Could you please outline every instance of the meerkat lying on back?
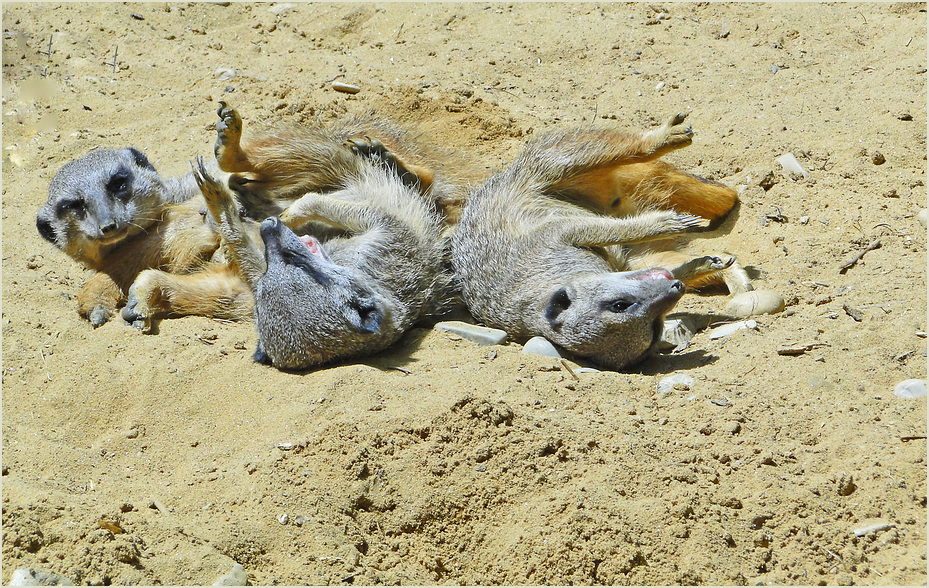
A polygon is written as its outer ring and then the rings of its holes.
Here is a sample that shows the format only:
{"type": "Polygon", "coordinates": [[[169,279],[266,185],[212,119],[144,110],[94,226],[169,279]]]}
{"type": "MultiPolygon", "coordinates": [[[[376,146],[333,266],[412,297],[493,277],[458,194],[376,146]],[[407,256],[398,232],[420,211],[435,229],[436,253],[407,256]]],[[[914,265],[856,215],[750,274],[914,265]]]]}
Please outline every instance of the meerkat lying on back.
{"type": "Polygon", "coordinates": [[[519,340],[541,335],[575,354],[612,369],[620,369],[641,360],[653,349],[662,332],[663,318],[684,293],[684,284],[695,285],[724,281],[733,292],[751,289],[749,278],[731,257],[706,256],[694,259],[675,251],[649,250],[649,244],[725,214],[736,204],[736,194],[723,186],[707,183],[655,159],[691,143],[692,132],[679,114],[655,130],[635,136],[601,129],[549,134],[530,144],[510,167],[490,179],[470,196],[461,219],[454,232],[452,261],[462,289],[462,297],[474,317],[489,326],[503,329],[519,340]],[[612,218],[605,214],[626,214],[626,218],[612,218]]]}
{"type": "MultiPolygon", "coordinates": [[[[216,231],[192,172],[179,178],[163,179],[140,151],[132,148],[121,150],[98,150],[63,166],[50,183],[49,198],[36,217],[39,234],[97,273],[78,294],[78,312],[96,327],[108,321],[123,304],[123,319],[143,329],[150,328],[152,319],[173,316],[199,315],[243,321],[252,317],[253,301],[250,288],[241,278],[237,267],[224,256],[220,236],[216,231]]],[[[368,116],[352,119],[327,128],[296,127],[266,134],[240,149],[241,119],[222,103],[216,148],[220,164],[237,174],[233,177],[242,200],[236,204],[245,221],[242,228],[259,241],[257,218],[279,213],[307,191],[334,191],[343,177],[364,165],[357,146],[345,141],[371,137],[401,152],[413,171],[397,168],[399,174],[417,178],[419,192],[428,191],[447,215],[454,217],[465,192],[443,168],[444,153],[422,147],[415,137],[386,122],[368,116]]],[[[226,177],[211,161],[211,177],[226,177]]]]}
{"type": "MultiPolygon", "coordinates": [[[[307,192],[277,217],[267,218],[260,226],[261,243],[250,237],[231,194],[198,162],[194,173],[230,255],[255,295],[255,320],[259,338],[255,359],[282,369],[305,369],[338,359],[376,352],[392,344],[418,320],[440,309],[451,297],[452,274],[448,260],[449,247],[441,204],[449,202],[454,194],[433,169],[400,158],[377,139],[354,140],[347,135],[348,153],[331,153],[325,164],[334,168],[329,192],[307,192]],[[291,230],[312,222],[323,223],[345,233],[325,240],[310,236],[301,239],[291,230]]],[[[242,193],[238,200],[260,203],[279,200],[281,194],[298,193],[307,187],[300,176],[304,159],[319,167],[316,150],[332,147],[311,134],[291,136],[281,141],[259,141],[243,147],[238,141],[242,122],[232,109],[223,109],[217,155],[221,168],[237,172],[229,183],[242,193]]],[[[410,155],[411,147],[398,135],[380,134],[394,148],[410,155]]]]}

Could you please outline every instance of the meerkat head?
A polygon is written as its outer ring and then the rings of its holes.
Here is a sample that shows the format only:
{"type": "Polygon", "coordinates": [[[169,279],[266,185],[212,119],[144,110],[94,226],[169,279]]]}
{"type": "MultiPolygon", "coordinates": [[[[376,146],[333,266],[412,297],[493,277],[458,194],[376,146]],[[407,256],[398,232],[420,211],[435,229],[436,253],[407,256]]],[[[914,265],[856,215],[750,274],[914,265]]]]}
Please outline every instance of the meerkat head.
{"type": "Polygon", "coordinates": [[[320,243],[314,237],[299,237],[277,218],[273,217],[261,222],[260,232],[265,245],[266,271],[255,287],[255,319],[259,337],[259,346],[255,356],[256,361],[267,362],[280,369],[304,369],[334,360],[380,349],[398,330],[392,325],[395,304],[376,290],[365,277],[331,261],[320,243]]]}
{"type": "Polygon", "coordinates": [[[662,269],[585,275],[555,289],[549,296],[544,311],[545,336],[555,343],[580,356],[612,369],[621,369],[642,360],[653,349],[662,333],[664,317],[684,294],[684,284],[662,269]]]}
{"type": "Polygon", "coordinates": [[[161,178],[143,153],[133,148],[118,150],[96,150],[62,167],[50,182],[48,202],[38,212],[36,223],[40,235],[78,260],[92,261],[94,251],[101,246],[109,245],[144,231],[160,219],[166,188],[161,178]]]}

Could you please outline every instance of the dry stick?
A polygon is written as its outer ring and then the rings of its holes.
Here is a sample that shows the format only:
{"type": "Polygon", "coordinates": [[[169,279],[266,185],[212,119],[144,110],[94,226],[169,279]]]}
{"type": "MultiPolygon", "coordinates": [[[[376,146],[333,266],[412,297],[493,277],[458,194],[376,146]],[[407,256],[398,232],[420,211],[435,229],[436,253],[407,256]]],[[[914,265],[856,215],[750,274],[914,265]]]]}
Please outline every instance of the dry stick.
{"type": "Polygon", "coordinates": [[[861,260],[867,252],[878,248],[882,245],[879,239],[870,244],[863,250],[851,259],[840,266],[839,273],[843,274],[861,260]]]}
{"type": "Polygon", "coordinates": [[[40,355],[41,357],[46,370],[47,378],[48,383],[52,380],[48,367],[44,354],[44,353],[41,348],[40,351],[40,355]]]}
{"type": "Polygon", "coordinates": [[[117,45],[114,51],[114,56],[112,62],[113,63],[108,62],[104,62],[105,65],[109,65],[113,67],[113,72],[115,75],[116,71],[117,61],[118,49],[118,45],[117,45]]]}
{"type": "Polygon", "coordinates": [[[575,380],[579,381],[580,379],[565,360],[561,359],[561,363],[565,369],[575,380]]]}
{"type": "Polygon", "coordinates": [[[51,50],[52,40],[53,36],[51,34],[48,43],[48,47],[47,51],[39,51],[40,54],[45,54],[50,60],[51,50]]]}

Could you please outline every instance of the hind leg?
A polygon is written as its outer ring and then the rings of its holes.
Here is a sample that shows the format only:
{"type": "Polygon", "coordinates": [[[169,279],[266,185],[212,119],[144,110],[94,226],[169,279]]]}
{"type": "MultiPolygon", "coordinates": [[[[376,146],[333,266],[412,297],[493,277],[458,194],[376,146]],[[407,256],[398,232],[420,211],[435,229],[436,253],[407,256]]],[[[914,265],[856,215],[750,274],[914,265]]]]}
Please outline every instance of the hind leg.
{"type": "Polygon", "coordinates": [[[679,170],[667,162],[657,160],[652,162],[619,166],[612,171],[614,198],[603,212],[617,216],[624,216],[656,208],[696,215],[712,221],[725,216],[735,205],[738,199],[735,191],[720,183],[706,180],[679,170]]]}
{"type": "Polygon", "coordinates": [[[156,270],[147,270],[141,273],[130,288],[127,304],[122,310],[122,319],[145,332],[151,329],[151,321],[158,318],[188,316],[204,316],[232,320],[250,320],[253,312],[253,299],[251,291],[244,281],[227,266],[214,265],[206,270],[192,274],[178,275],[156,270]]]}
{"type": "Polygon", "coordinates": [[[217,138],[214,148],[215,156],[221,170],[231,173],[255,172],[255,167],[241,148],[242,120],[236,111],[221,100],[217,114],[220,120],[216,124],[217,138]]]}
{"type": "Polygon", "coordinates": [[[102,272],[97,272],[84,286],[77,296],[79,315],[89,320],[95,328],[105,323],[114,315],[119,304],[125,301],[125,295],[123,291],[113,280],[111,276],[102,272]]]}

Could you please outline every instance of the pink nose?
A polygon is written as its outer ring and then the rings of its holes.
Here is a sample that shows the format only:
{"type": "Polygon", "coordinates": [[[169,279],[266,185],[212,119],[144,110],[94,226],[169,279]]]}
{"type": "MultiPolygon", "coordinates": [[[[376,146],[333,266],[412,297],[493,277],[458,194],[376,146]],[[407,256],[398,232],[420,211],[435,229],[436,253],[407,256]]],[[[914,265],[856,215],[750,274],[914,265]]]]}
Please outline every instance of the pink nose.
{"type": "Polygon", "coordinates": [[[673,276],[666,270],[662,268],[652,268],[654,269],[645,270],[637,275],[633,276],[633,279],[641,280],[652,279],[665,279],[672,280],[673,276]]]}

